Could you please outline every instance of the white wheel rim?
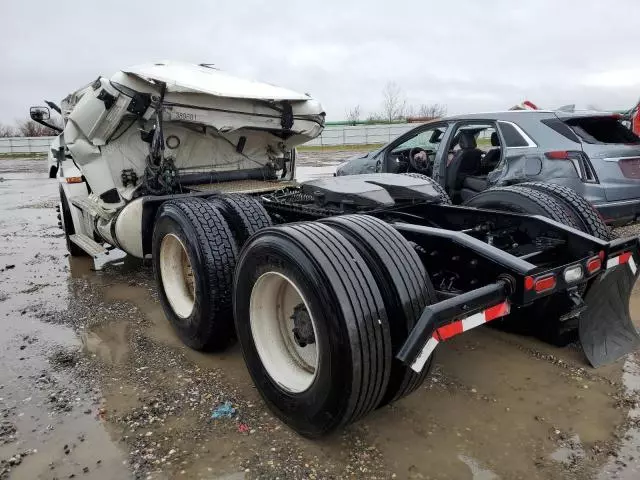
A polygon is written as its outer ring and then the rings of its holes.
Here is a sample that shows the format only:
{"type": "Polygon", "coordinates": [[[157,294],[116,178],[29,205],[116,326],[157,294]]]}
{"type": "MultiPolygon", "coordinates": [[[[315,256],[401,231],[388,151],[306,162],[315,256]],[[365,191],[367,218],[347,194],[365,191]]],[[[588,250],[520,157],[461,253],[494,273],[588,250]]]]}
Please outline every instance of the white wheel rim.
{"type": "Polygon", "coordinates": [[[195,299],[195,283],[190,261],[185,247],[181,240],[174,234],[167,234],[162,240],[160,248],[160,273],[164,292],[173,310],[180,318],[185,319],[189,317],[194,309],[195,299]]]}
{"type": "Polygon", "coordinates": [[[316,378],[318,367],[318,338],[316,326],[307,303],[299,289],[291,279],[278,272],[267,272],[259,277],[252,289],[250,301],[250,324],[253,340],[260,359],[269,376],[285,390],[294,393],[300,393],[308,389],[316,378]],[[293,334],[294,322],[292,318],[295,307],[301,304],[305,306],[311,322],[315,342],[302,347],[297,342],[293,334]]]}

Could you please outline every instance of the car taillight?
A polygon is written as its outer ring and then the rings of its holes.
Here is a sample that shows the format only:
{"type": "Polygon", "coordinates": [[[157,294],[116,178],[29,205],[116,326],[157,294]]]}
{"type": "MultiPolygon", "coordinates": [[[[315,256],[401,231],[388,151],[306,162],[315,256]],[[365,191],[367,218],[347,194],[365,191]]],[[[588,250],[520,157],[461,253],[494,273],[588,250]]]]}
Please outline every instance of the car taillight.
{"type": "Polygon", "coordinates": [[[545,157],[550,160],[567,160],[571,161],[577,174],[583,182],[594,183],[599,183],[592,165],[584,153],[579,151],[549,151],[545,153],[545,157]]]}
{"type": "Polygon", "coordinates": [[[570,159],[568,151],[548,151],[550,152],[545,152],[546,159],[547,158],[553,160],[568,160],[570,159]]]}
{"type": "Polygon", "coordinates": [[[640,179],[640,158],[626,158],[618,161],[619,167],[626,178],[640,179]]]}

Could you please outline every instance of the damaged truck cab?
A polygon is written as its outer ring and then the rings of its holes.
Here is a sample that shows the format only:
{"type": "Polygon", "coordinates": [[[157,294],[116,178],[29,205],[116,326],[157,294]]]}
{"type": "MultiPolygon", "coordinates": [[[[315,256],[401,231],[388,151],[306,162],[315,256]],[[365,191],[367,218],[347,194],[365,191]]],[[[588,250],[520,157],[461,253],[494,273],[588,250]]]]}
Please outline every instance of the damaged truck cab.
{"type": "Polygon", "coordinates": [[[324,113],[319,103],[306,95],[270,85],[236,78],[209,66],[165,62],[134,67],[119,72],[109,78],[102,77],[66,97],[61,104],[65,123],[59,142],[64,155],[59,175],[67,203],[79,208],[69,210],[74,225],[71,241],[96,253],[101,250],[96,239],[101,239],[141,259],[145,254],[141,232],[144,196],[186,193],[182,190],[187,186],[218,184],[236,192],[259,188],[272,189],[295,178],[295,146],[319,135],[324,125],[324,113]]]}

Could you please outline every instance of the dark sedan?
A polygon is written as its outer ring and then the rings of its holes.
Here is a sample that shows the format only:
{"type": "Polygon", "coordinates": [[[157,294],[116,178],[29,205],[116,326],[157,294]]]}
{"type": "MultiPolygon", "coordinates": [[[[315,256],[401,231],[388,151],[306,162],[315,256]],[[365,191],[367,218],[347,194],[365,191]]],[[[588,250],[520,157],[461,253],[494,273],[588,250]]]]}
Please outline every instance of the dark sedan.
{"type": "Polygon", "coordinates": [[[617,225],[637,220],[640,215],[640,138],[621,123],[618,115],[599,112],[569,112],[536,110],[463,115],[444,118],[421,125],[375,151],[349,160],[338,167],[336,175],[344,175],[373,172],[414,172],[429,175],[446,188],[454,203],[461,203],[489,187],[535,181],[559,184],[571,187],[594,205],[608,223],[617,225]]]}

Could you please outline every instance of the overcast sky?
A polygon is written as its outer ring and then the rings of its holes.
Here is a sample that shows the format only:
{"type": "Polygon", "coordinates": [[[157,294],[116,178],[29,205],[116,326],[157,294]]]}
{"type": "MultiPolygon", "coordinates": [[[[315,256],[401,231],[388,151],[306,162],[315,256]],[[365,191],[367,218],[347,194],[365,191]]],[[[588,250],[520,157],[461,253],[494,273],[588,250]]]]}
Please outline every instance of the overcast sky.
{"type": "Polygon", "coordinates": [[[100,75],[109,76],[124,66],[166,59],[211,63],[224,70],[309,93],[321,101],[330,120],[344,119],[346,110],[358,103],[365,115],[380,109],[381,91],[386,83],[393,80],[403,89],[409,104],[444,103],[450,113],[499,110],[528,99],[542,107],[556,107],[564,104],[595,105],[604,109],[627,109],[640,98],[640,0],[527,0],[333,1],[189,1],[86,1],[3,0],[0,41],[0,122],[9,123],[28,115],[28,107],[45,99],[57,100],[100,75]]]}

